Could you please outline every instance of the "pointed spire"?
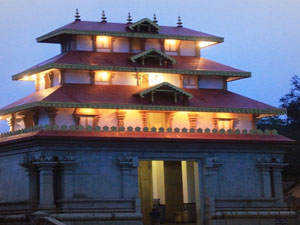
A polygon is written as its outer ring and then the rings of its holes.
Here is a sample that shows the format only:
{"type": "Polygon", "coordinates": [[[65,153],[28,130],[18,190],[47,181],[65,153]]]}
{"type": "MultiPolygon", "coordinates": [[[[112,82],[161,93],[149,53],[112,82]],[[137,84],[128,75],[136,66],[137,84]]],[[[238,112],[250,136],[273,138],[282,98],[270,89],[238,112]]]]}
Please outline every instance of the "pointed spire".
{"type": "Polygon", "coordinates": [[[81,21],[80,16],[78,9],[76,9],[75,17],[75,21],[81,21]]]}
{"type": "Polygon", "coordinates": [[[156,25],[158,22],[156,15],[155,13],[153,17],[153,21],[156,25]]]}
{"type": "Polygon", "coordinates": [[[128,12],[127,24],[132,24],[132,20],[130,12],[128,12]]]}
{"type": "Polygon", "coordinates": [[[103,10],[102,13],[101,22],[106,23],[108,21],[106,19],[108,18],[105,16],[105,12],[103,10]]]}
{"type": "Polygon", "coordinates": [[[184,27],[182,25],[181,18],[179,15],[178,18],[177,27],[184,27]]]}

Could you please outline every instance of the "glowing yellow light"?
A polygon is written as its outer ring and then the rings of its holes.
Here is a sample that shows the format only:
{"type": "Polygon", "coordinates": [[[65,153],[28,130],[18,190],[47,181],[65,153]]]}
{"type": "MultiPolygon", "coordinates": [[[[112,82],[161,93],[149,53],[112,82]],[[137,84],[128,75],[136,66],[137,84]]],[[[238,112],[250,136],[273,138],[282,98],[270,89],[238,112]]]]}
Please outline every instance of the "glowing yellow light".
{"type": "Polygon", "coordinates": [[[108,42],[108,37],[104,36],[97,36],[98,41],[103,42],[108,42]]]}
{"type": "Polygon", "coordinates": [[[89,108],[81,108],[77,109],[76,113],[82,115],[95,115],[99,114],[97,109],[89,108]]]}
{"type": "Polygon", "coordinates": [[[25,80],[29,80],[29,76],[26,75],[26,77],[25,75],[23,79],[25,80]]]}
{"type": "Polygon", "coordinates": [[[34,80],[36,80],[37,76],[36,75],[32,75],[31,78],[34,80]]]}
{"type": "Polygon", "coordinates": [[[163,82],[164,80],[162,75],[160,74],[153,73],[149,73],[149,84],[150,86],[158,84],[163,82]]]}
{"type": "Polygon", "coordinates": [[[96,73],[96,81],[107,82],[109,81],[109,72],[104,71],[100,71],[96,73]]]}
{"type": "Polygon", "coordinates": [[[207,47],[216,43],[216,42],[202,41],[200,42],[199,43],[199,47],[202,48],[207,47]]]}
{"type": "Polygon", "coordinates": [[[166,41],[167,44],[174,45],[176,44],[176,40],[168,39],[166,41]]]}

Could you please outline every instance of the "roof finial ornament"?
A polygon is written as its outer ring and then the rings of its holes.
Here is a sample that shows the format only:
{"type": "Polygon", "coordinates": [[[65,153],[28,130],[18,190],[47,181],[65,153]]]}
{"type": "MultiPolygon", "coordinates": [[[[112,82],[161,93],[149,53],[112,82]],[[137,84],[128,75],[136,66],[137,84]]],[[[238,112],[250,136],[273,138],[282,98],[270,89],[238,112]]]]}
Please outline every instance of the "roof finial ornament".
{"type": "Polygon", "coordinates": [[[184,27],[182,25],[181,18],[179,15],[178,18],[177,27],[184,27]]]}
{"type": "Polygon", "coordinates": [[[107,19],[106,15],[105,17],[105,13],[103,9],[102,13],[101,22],[105,23],[107,22],[106,18],[107,19]]]}
{"type": "Polygon", "coordinates": [[[132,20],[130,12],[128,12],[127,24],[132,24],[132,20]]]}
{"type": "Polygon", "coordinates": [[[155,13],[153,16],[153,21],[156,25],[158,22],[156,15],[155,13]]]}
{"type": "Polygon", "coordinates": [[[81,21],[80,16],[78,9],[76,9],[75,17],[75,21],[81,21]]]}

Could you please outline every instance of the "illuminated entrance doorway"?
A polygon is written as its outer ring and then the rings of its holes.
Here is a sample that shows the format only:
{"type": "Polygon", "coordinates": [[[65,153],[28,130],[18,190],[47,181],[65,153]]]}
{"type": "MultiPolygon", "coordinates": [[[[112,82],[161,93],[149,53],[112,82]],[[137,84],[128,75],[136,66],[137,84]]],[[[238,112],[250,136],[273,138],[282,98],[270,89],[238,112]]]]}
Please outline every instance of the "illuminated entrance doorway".
{"type": "Polygon", "coordinates": [[[193,161],[173,161],[139,161],[139,193],[141,200],[143,219],[143,224],[146,225],[150,224],[150,213],[153,208],[157,208],[160,214],[161,222],[163,224],[181,223],[196,224],[197,219],[196,216],[196,191],[198,188],[195,182],[195,176],[199,176],[196,169],[197,163],[193,161]]]}

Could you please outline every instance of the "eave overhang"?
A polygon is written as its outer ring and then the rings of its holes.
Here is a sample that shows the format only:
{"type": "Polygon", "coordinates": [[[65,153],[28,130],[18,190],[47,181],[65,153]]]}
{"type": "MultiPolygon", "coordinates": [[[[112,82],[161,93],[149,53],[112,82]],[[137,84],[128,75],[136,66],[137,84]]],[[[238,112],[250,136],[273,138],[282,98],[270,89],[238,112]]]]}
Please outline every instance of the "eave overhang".
{"type": "Polygon", "coordinates": [[[164,73],[179,74],[194,75],[207,75],[216,76],[233,77],[238,79],[251,77],[251,73],[249,72],[224,71],[204,70],[192,70],[184,69],[162,68],[158,68],[136,67],[110,66],[89,65],[75,64],[49,63],[43,66],[16,74],[12,76],[12,80],[17,80],[27,75],[31,75],[37,73],[50,69],[57,69],[92,70],[107,70],[111,71],[130,72],[141,72],[164,73]]]}
{"type": "Polygon", "coordinates": [[[46,42],[47,43],[59,43],[59,41],[54,39],[61,35],[100,35],[118,37],[139,38],[163,39],[187,40],[190,41],[207,41],[220,43],[224,42],[224,38],[222,37],[211,36],[211,37],[188,36],[180,35],[169,35],[163,34],[149,33],[127,32],[119,32],[107,31],[87,30],[65,29],[60,29],[46,34],[37,38],[36,41],[40,43],[46,42]]]}
{"type": "Polygon", "coordinates": [[[258,114],[268,114],[277,115],[286,114],[286,109],[278,108],[271,109],[239,108],[228,108],[206,107],[200,107],[178,106],[173,106],[153,105],[123,104],[110,104],[88,103],[66,102],[34,102],[2,110],[0,110],[0,115],[5,115],[17,112],[34,108],[43,107],[69,108],[87,108],[106,109],[143,110],[171,111],[204,112],[220,112],[235,113],[258,114]]]}

